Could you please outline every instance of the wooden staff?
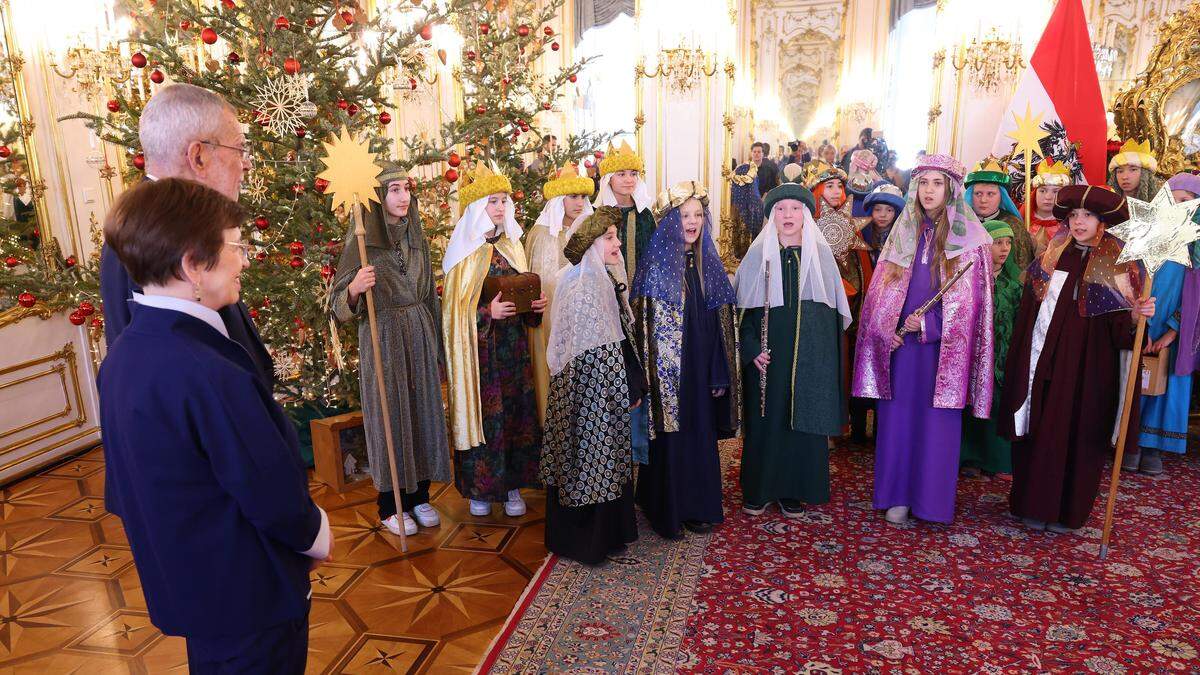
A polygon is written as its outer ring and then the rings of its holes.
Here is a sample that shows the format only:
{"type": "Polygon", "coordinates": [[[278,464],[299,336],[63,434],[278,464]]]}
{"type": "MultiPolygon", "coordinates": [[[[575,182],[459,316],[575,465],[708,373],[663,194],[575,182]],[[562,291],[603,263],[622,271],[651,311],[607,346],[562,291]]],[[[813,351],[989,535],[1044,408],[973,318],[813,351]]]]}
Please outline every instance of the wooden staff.
{"type": "MultiPolygon", "coordinates": [[[[770,288],[770,263],[768,259],[765,263],[764,277],[765,277],[764,311],[760,329],[760,339],[763,353],[770,354],[768,339],[769,334],[770,288]]],[[[765,368],[760,371],[760,417],[765,417],[766,407],[767,374],[765,368]]]]}
{"type": "MultiPolygon", "coordinates": [[[[1099,559],[1104,560],[1107,555],[1112,527],[1119,479],[1128,429],[1135,392],[1140,390],[1140,378],[1138,377],[1142,350],[1141,345],[1145,332],[1146,316],[1138,314],[1133,345],[1133,351],[1126,377],[1126,387],[1120,420],[1119,431],[1106,508],[1099,559]]],[[[1143,301],[1149,298],[1152,286],[1153,274],[1147,274],[1141,298],[1143,301]]]]}
{"type": "MultiPolygon", "coordinates": [[[[403,523],[403,512],[389,407],[382,366],[382,356],[372,288],[368,288],[364,294],[366,298],[370,336],[375,362],[374,368],[376,384],[383,421],[389,466],[391,471],[391,481],[401,542],[401,552],[407,552],[407,541],[403,523]]],[[[366,233],[362,217],[362,206],[356,196],[355,203],[352,209],[355,227],[355,232],[361,264],[366,266],[369,262],[365,241],[366,233]]]]}

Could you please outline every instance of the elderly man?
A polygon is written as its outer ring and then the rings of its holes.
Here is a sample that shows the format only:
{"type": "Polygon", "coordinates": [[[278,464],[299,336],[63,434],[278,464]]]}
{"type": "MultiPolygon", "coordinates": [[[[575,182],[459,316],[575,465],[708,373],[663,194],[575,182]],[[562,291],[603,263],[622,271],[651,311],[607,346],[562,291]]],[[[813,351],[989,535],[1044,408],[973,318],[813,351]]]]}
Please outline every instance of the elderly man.
{"type": "MultiPolygon", "coordinates": [[[[146,179],[184,178],[203,184],[234,200],[238,199],[244,173],[250,166],[247,142],[233,108],[219,95],[202,88],[185,84],[173,84],[159,90],[146,105],[140,118],[139,137],[145,161],[146,179]]],[[[134,309],[133,296],[141,292],[110,247],[104,245],[101,256],[100,281],[107,344],[111,346],[130,321],[134,309]]],[[[271,390],[274,384],[274,371],[272,361],[244,304],[240,301],[218,310],[230,338],[241,345],[250,356],[263,382],[271,390]]]]}

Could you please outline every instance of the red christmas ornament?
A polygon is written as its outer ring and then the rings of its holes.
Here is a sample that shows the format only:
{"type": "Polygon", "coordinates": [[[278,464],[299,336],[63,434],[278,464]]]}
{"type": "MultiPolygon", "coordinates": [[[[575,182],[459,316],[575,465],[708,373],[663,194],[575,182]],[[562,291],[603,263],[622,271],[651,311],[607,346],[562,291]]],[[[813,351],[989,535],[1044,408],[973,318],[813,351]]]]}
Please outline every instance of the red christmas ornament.
{"type": "Polygon", "coordinates": [[[457,152],[451,152],[448,158],[447,163],[452,167],[458,167],[461,163],[461,158],[457,152]]]}
{"type": "Polygon", "coordinates": [[[86,317],[77,310],[71,313],[68,317],[69,321],[74,325],[78,326],[83,325],[86,321],[86,317]]]}
{"type": "Polygon", "coordinates": [[[316,178],[314,182],[314,189],[319,193],[323,194],[327,190],[329,185],[329,181],[325,179],[321,178],[316,178]]]}
{"type": "Polygon", "coordinates": [[[321,269],[321,278],[327,281],[332,278],[335,272],[334,267],[328,264],[324,264],[321,269]]]}
{"type": "Polygon", "coordinates": [[[307,132],[305,127],[301,126],[295,132],[296,136],[300,138],[304,138],[307,132]]]}
{"type": "Polygon", "coordinates": [[[486,113],[486,107],[482,105],[478,105],[475,107],[475,111],[477,115],[482,115],[486,113]]]}
{"type": "Polygon", "coordinates": [[[573,74],[572,74],[568,76],[568,80],[572,83],[575,83],[577,80],[577,75],[573,74]]]}
{"type": "Polygon", "coordinates": [[[77,260],[75,256],[71,255],[64,260],[64,264],[68,267],[73,267],[77,264],[77,260]]]}
{"type": "Polygon", "coordinates": [[[165,76],[161,71],[156,69],[150,75],[150,79],[153,83],[157,84],[161,84],[165,80],[165,76]]]}
{"type": "Polygon", "coordinates": [[[218,34],[212,27],[206,27],[201,32],[201,39],[205,44],[212,45],[218,41],[218,34]]]}
{"type": "Polygon", "coordinates": [[[359,110],[359,105],[352,103],[350,103],[346,110],[349,116],[355,116],[359,110]]]}
{"type": "Polygon", "coordinates": [[[139,170],[144,170],[145,166],[145,159],[143,154],[139,153],[133,157],[132,162],[133,166],[139,170]]]}
{"type": "Polygon", "coordinates": [[[421,38],[425,40],[430,40],[432,37],[432,24],[426,24],[421,27],[419,34],[421,38]]]}
{"type": "Polygon", "coordinates": [[[457,181],[459,177],[458,171],[452,168],[445,171],[444,176],[444,180],[449,183],[453,183],[457,181]]]}
{"type": "Polygon", "coordinates": [[[381,111],[378,116],[378,120],[381,125],[388,125],[392,120],[391,115],[386,111],[381,111]]]}
{"type": "Polygon", "coordinates": [[[301,65],[297,59],[288,57],[290,58],[285,59],[283,66],[284,70],[289,74],[294,75],[300,71],[301,65]]]}
{"type": "Polygon", "coordinates": [[[552,107],[551,103],[545,101],[542,105],[543,110],[549,111],[552,107]]]}
{"type": "Polygon", "coordinates": [[[313,17],[308,17],[305,21],[305,25],[310,28],[316,27],[317,23],[316,19],[313,17]]]}
{"type": "Polygon", "coordinates": [[[257,320],[259,317],[259,313],[257,309],[250,309],[249,314],[252,319],[253,320],[257,320]]]}
{"type": "Polygon", "coordinates": [[[265,231],[269,227],[270,223],[268,219],[264,216],[259,216],[254,219],[254,225],[257,229],[261,231],[265,231]]]}
{"type": "Polygon", "coordinates": [[[518,190],[513,195],[514,200],[518,201],[522,201],[525,197],[525,192],[518,190]]]}
{"type": "Polygon", "coordinates": [[[530,33],[531,30],[529,26],[525,24],[521,24],[517,29],[518,35],[522,37],[527,37],[530,33]]]}
{"type": "Polygon", "coordinates": [[[242,59],[238,53],[234,52],[230,52],[227,58],[230,64],[236,64],[240,63],[242,59]]]}
{"type": "Polygon", "coordinates": [[[561,47],[557,41],[551,43],[551,49],[556,52],[560,50],[561,47]]]}
{"type": "Polygon", "coordinates": [[[25,308],[29,308],[35,305],[37,300],[35,296],[28,292],[23,292],[18,297],[18,304],[25,308]]]}
{"type": "Polygon", "coordinates": [[[132,55],[131,60],[132,65],[137,68],[143,68],[147,65],[148,61],[146,56],[142,52],[138,52],[132,55]]]}
{"type": "Polygon", "coordinates": [[[590,160],[586,160],[584,163],[585,168],[589,168],[588,169],[592,168],[593,164],[594,163],[590,160]]]}
{"type": "Polygon", "coordinates": [[[410,88],[413,92],[417,90],[417,80],[414,78],[409,77],[409,84],[410,88]]]}
{"type": "Polygon", "coordinates": [[[473,61],[476,59],[477,55],[474,50],[467,50],[464,55],[466,60],[473,61]]]}
{"type": "Polygon", "coordinates": [[[549,26],[545,26],[543,30],[544,34],[547,36],[553,36],[554,34],[554,30],[549,26]]]}
{"type": "Polygon", "coordinates": [[[5,159],[11,156],[12,151],[10,147],[5,145],[0,145],[0,159],[5,159]]]}
{"type": "Polygon", "coordinates": [[[286,30],[290,29],[290,21],[286,17],[281,15],[275,19],[274,24],[274,29],[278,31],[279,30],[286,30]]]}
{"type": "Polygon", "coordinates": [[[225,9],[231,10],[236,9],[236,5],[234,0],[222,0],[222,4],[225,9]]]}
{"type": "Polygon", "coordinates": [[[479,24],[479,32],[484,35],[489,34],[491,28],[489,24],[485,22],[479,24]]]}
{"type": "Polygon", "coordinates": [[[266,296],[265,295],[262,301],[262,307],[266,308],[270,306],[270,298],[266,296]]]}
{"type": "Polygon", "coordinates": [[[294,269],[299,269],[304,266],[304,262],[302,258],[298,257],[293,257],[290,262],[290,266],[294,269]]]}
{"type": "Polygon", "coordinates": [[[349,107],[349,103],[344,99],[339,99],[336,103],[338,108],[344,111],[349,107]]]}
{"type": "Polygon", "coordinates": [[[593,152],[593,154],[596,159],[603,159],[604,155],[603,151],[598,150],[593,152]]]}
{"type": "Polygon", "coordinates": [[[182,20],[179,25],[180,30],[185,31],[189,31],[191,27],[191,22],[188,20],[182,20]]]}
{"type": "Polygon", "coordinates": [[[351,11],[347,10],[343,10],[340,14],[340,16],[344,22],[348,25],[353,24],[355,20],[355,16],[351,11]]]}
{"type": "Polygon", "coordinates": [[[8,256],[6,259],[6,263],[7,267],[12,268],[18,266],[21,262],[19,259],[13,256],[8,256]]]}
{"type": "Polygon", "coordinates": [[[101,317],[97,316],[92,318],[90,324],[91,328],[96,329],[100,329],[103,325],[103,321],[101,317]]]}
{"type": "Polygon", "coordinates": [[[255,254],[256,261],[264,261],[267,259],[267,255],[265,251],[261,250],[255,254]]]}
{"type": "Polygon", "coordinates": [[[304,244],[298,241],[294,241],[289,244],[289,252],[294,256],[299,256],[303,254],[305,249],[304,244]]]}
{"type": "Polygon", "coordinates": [[[448,203],[447,202],[443,202],[439,204],[439,208],[444,211],[448,211],[450,207],[448,203]]]}
{"type": "Polygon", "coordinates": [[[93,304],[87,301],[82,301],[78,307],[78,311],[85,316],[91,316],[95,311],[93,304]]]}
{"type": "Polygon", "coordinates": [[[109,111],[114,113],[119,112],[120,108],[120,102],[115,99],[110,99],[106,104],[106,106],[109,111]]]}
{"type": "Polygon", "coordinates": [[[294,194],[298,195],[303,193],[306,189],[305,185],[299,182],[296,182],[290,187],[294,194]]]}

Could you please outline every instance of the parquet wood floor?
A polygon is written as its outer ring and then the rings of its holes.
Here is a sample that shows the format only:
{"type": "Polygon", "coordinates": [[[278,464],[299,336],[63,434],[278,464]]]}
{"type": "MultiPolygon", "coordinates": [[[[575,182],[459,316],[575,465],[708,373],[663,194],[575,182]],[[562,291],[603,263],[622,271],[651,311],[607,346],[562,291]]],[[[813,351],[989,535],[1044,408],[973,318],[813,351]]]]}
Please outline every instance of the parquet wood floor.
{"type": "MultiPolygon", "coordinates": [[[[308,673],[471,673],[547,553],[543,544],[544,498],[540,490],[527,493],[528,514],[509,519],[497,504],[491,517],[470,517],[466,502],[451,485],[433,485],[432,502],[441,514],[441,525],[409,538],[409,553],[401,553],[399,539],[382,528],[376,516],[375,491],[368,485],[340,495],[316,481],[310,485],[315,501],[329,513],[335,536],[334,562],[314,570],[308,673]]],[[[104,452],[100,448],[0,489],[0,673],[186,673],[184,640],[163,635],[150,623],[139,581],[119,519],[103,510],[104,452]]]]}

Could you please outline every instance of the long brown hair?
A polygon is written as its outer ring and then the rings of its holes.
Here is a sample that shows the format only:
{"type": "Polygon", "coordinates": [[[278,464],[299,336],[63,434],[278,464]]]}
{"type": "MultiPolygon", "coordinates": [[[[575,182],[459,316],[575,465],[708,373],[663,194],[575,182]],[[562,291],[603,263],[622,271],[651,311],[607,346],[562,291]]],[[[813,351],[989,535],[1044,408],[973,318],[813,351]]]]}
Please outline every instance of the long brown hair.
{"type": "MultiPolygon", "coordinates": [[[[919,223],[923,223],[925,219],[929,219],[934,225],[934,234],[932,242],[931,258],[934,262],[930,269],[931,277],[936,286],[939,280],[951,276],[952,263],[945,257],[945,248],[950,228],[947,210],[950,201],[952,188],[948,179],[945,185],[945,199],[941,208],[932,213],[927,212],[921,204],[918,195],[913,204],[917,213],[919,223]]],[[[900,279],[903,272],[903,267],[886,260],[883,264],[882,276],[884,285],[888,285],[900,279]]],[[[920,236],[919,230],[916,236],[920,236]]]]}

